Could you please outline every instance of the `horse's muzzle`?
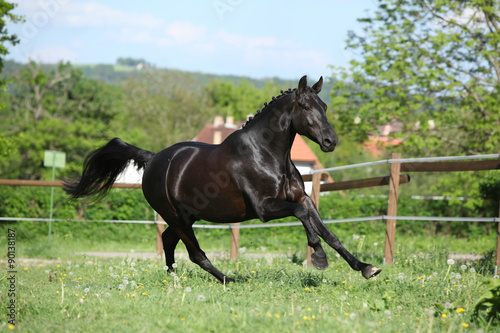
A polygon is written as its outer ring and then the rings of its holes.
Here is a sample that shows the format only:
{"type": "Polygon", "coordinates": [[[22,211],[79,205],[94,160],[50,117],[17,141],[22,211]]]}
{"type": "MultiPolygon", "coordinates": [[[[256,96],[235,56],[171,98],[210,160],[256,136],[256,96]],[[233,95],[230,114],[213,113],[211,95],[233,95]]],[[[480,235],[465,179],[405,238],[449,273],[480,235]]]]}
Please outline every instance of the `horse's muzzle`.
{"type": "Polygon", "coordinates": [[[321,148],[323,152],[331,152],[335,150],[338,140],[339,139],[327,137],[322,140],[321,148]]]}

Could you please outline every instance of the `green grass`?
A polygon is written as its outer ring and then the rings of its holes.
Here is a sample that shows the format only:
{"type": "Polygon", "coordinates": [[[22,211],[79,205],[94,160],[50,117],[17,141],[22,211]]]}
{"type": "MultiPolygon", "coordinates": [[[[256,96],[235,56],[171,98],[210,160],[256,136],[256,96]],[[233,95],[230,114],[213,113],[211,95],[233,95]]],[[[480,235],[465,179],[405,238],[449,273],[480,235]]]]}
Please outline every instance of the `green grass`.
{"type": "MultiPolygon", "coordinates": [[[[325,272],[303,267],[301,257],[275,258],[271,256],[255,258],[242,256],[239,261],[211,260],[219,269],[236,278],[238,282],[225,285],[219,283],[210,275],[189,261],[179,261],[175,275],[165,272],[163,260],[124,258],[118,259],[82,258],[70,260],[63,258],[41,263],[21,264],[17,267],[16,308],[18,322],[14,329],[23,332],[83,332],[106,331],[135,332],[308,332],[474,332],[481,328],[484,332],[495,331],[499,329],[472,317],[474,303],[486,292],[480,283],[492,277],[492,257],[479,262],[447,264],[448,250],[439,245],[428,244],[426,252],[408,242],[396,244],[397,258],[394,265],[384,266],[381,274],[374,279],[365,280],[332,251],[328,251],[330,266],[325,272]]],[[[382,259],[380,245],[376,246],[366,239],[360,244],[360,239],[351,241],[350,247],[365,261],[379,264],[382,259]]],[[[0,330],[8,330],[7,317],[4,305],[10,300],[2,287],[1,296],[0,330]]]]}
{"type": "MultiPolygon", "coordinates": [[[[51,247],[47,246],[48,224],[38,222],[0,223],[0,245],[7,241],[7,229],[11,228],[16,230],[17,251],[19,256],[33,258],[51,258],[68,257],[72,252],[91,251],[112,251],[127,252],[132,249],[138,252],[154,252],[156,248],[156,225],[137,225],[122,223],[92,223],[70,222],[54,222],[52,226],[51,247]]],[[[461,238],[451,235],[432,235],[424,231],[418,234],[408,232],[409,226],[422,222],[399,222],[396,231],[396,245],[400,245],[405,250],[421,251],[428,252],[433,247],[449,253],[473,254],[489,254],[496,248],[496,228],[491,228],[492,223],[476,226],[474,234],[461,238]]],[[[306,235],[301,225],[296,227],[285,227],[246,229],[241,229],[239,246],[250,252],[262,253],[266,252],[303,255],[306,244],[306,235]]],[[[331,224],[327,225],[339,238],[348,249],[360,251],[360,253],[378,243],[377,250],[383,253],[385,238],[385,222],[360,222],[358,223],[331,224]],[[354,241],[354,234],[362,236],[362,244],[354,241]]],[[[203,250],[209,252],[229,252],[231,239],[230,230],[196,228],[195,233],[203,250]]],[[[181,241],[178,246],[178,251],[186,251],[181,241]]]]}

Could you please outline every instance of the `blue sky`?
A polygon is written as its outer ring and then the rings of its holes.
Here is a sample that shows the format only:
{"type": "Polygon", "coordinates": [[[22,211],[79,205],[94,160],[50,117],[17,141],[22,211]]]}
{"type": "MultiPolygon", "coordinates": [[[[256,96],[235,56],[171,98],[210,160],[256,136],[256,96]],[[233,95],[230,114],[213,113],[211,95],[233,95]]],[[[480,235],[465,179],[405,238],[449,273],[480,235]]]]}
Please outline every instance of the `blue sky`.
{"type": "Polygon", "coordinates": [[[352,55],[344,50],[348,30],[361,31],[361,25],[355,20],[375,11],[375,0],[276,0],[190,0],[164,1],[44,0],[12,0],[19,5],[14,13],[26,16],[25,24],[8,25],[9,32],[16,33],[22,42],[11,50],[11,54],[6,58],[24,62],[29,59],[51,63],[63,60],[79,64],[99,63],[114,64],[118,57],[143,58],[147,61],[161,67],[209,73],[249,76],[254,78],[277,77],[295,79],[305,74],[315,77],[331,75],[330,65],[345,66],[352,55]]]}

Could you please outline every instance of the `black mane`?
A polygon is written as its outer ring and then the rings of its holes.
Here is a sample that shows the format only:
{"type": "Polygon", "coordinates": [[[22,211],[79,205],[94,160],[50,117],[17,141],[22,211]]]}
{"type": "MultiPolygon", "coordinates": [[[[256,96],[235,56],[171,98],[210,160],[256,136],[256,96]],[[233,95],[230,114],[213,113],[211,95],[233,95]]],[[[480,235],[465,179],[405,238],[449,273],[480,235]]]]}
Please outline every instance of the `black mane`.
{"type": "Polygon", "coordinates": [[[281,94],[279,96],[273,97],[269,103],[264,103],[264,108],[261,110],[257,110],[255,115],[253,117],[249,117],[249,118],[242,126],[242,128],[244,128],[256,117],[269,106],[282,97],[290,94],[295,92],[298,89],[294,88],[294,89],[289,88],[289,89],[285,91],[283,90],[280,91],[281,94]]]}

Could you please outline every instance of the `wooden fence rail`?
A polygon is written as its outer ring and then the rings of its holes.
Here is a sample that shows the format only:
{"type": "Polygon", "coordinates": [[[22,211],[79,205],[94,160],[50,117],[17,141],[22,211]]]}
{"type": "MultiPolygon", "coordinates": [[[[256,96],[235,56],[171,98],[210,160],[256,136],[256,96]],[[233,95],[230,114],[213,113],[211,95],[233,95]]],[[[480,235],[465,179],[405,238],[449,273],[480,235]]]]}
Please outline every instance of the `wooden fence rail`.
{"type": "MultiPolygon", "coordinates": [[[[500,159],[492,159],[494,160],[471,161],[448,161],[426,162],[397,162],[391,163],[390,176],[321,184],[321,183],[329,178],[328,173],[322,172],[315,167],[316,174],[302,176],[304,181],[312,181],[312,190],[311,197],[318,209],[319,206],[320,192],[324,192],[355,189],[379,186],[389,186],[388,204],[387,213],[388,216],[397,216],[397,206],[399,191],[399,185],[408,183],[411,180],[409,174],[401,175],[400,172],[443,172],[466,171],[495,170],[500,168],[500,159]]],[[[386,239],[384,253],[384,264],[392,264],[394,260],[394,246],[395,240],[396,220],[389,218],[386,222],[386,239]]],[[[0,185],[19,186],[33,186],[62,187],[63,181],[18,180],[0,179],[0,185]]],[[[239,244],[239,229],[236,224],[231,230],[232,234],[231,239],[231,258],[236,260],[239,244]]],[[[157,223],[157,243],[156,248],[157,254],[161,255],[163,251],[161,234],[163,233],[165,226],[163,223],[157,223]]],[[[498,268],[500,265],[500,221],[497,228],[497,246],[495,268],[494,274],[498,274],[498,268]]],[[[141,184],[128,184],[114,183],[113,188],[141,188],[141,184]]],[[[306,259],[308,264],[311,264],[310,257],[313,251],[308,245],[306,259]]],[[[393,154],[391,159],[396,160],[400,159],[401,154],[393,154]]],[[[158,221],[163,221],[160,216],[158,221]]]]}
{"type": "MultiPolygon", "coordinates": [[[[408,183],[410,180],[410,175],[400,175],[400,172],[444,172],[467,171],[475,171],[496,170],[500,169],[500,159],[492,159],[490,160],[468,161],[446,161],[424,162],[395,162],[391,163],[390,176],[386,177],[373,178],[336,183],[324,184],[320,187],[321,191],[330,191],[389,185],[387,216],[397,216],[397,207],[399,188],[400,184],[408,183]]],[[[394,250],[395,240],[396,220],[389,218],[386,222],[386,238],[384,252],[384,264],[392,264],[394,260],[394,250]]],[[[498,222],[497,231],[497,247],[494,274],[496,275],[500,266],[500,222],[498,222]]],[[[392,160],[397,160],[401,159],[401,154],[392,154],[392,160]]],[[[307,255],[307,262],[310,263],[310,257],[311,249],[308,248],[307,255]]],[[[499,219],[500,217],[500,201],[499,203],[499,219]]],[[[319,207],[319,201],[314,203],[319,207]]],[[[311,198],[315,201],[315,196],[311,198]]]]}
{"type": "MultiPolygon", "coordinates": [[[[62,181],[56,181],[34,180],[26,180],[0,179],[0,185],[21,186],[29,186],[52,187],[62,187],[64,182],[62,181]]],[[[134,184],[116,183],[111,186],[114,188],[134,188],[132,189],[142,188],[141,184],[134,184]]]]}

